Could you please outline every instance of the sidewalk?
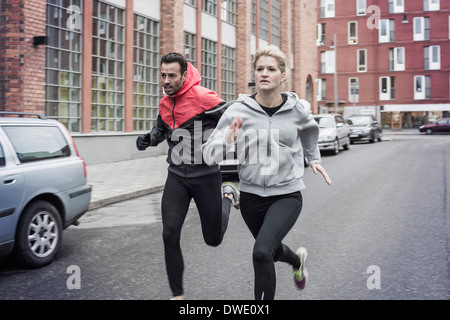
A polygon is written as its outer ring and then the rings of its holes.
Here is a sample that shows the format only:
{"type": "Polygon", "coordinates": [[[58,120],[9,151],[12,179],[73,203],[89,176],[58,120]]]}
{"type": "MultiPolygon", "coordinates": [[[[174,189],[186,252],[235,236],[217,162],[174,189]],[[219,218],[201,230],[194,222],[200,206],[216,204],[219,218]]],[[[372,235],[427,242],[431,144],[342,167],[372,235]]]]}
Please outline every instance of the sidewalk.
{"type": "MultiPolygon", "coordinates": [[[[87,178],[88,182],[93,188],[90,207],[88,208],[91,210],[116,202],[130,199],[163,190],[164,185],[167,175],[167,169],[168,165],[166,161],[167,155],[118,162],[89,165],[87,167],[87,178]]],[[[390,140],[390,136],[408,134],[420,134],[417,129],[405,129],[400,131],[383,130],[383,139],[387,141],[390,140]]]]}
{"type": "Polygon", "coordinates": [[[163,190],[164,185],[167,175],[167,169],[168,165],[166,161],[167,155],[118,162],[89,165],[87,167],[87,181],[92,187],[91,203],[89,209],[91,210],[116,202],[126,200],[147,194],[163,190]]]}

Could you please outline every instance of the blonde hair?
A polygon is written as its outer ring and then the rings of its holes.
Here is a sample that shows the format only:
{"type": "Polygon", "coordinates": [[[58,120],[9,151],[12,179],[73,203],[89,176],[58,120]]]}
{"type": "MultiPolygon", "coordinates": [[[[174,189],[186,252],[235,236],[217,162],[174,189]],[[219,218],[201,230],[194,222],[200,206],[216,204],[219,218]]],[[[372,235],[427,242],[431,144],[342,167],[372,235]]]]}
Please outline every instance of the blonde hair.
{"type": "Polygon", "coordinates": [[[256,68],[256,64],[259,58],[263,56],[268,56],[272,57],[276,59],[278,63],[278,66],[282,73],[285,73],[287,76],[287,58],[286,56],[277,46],[273,45],[268,45],[268,46],[261,48],[259,48],[256,52],[254,56],[253,65],[253,70],[257,69],[256,68]]]}

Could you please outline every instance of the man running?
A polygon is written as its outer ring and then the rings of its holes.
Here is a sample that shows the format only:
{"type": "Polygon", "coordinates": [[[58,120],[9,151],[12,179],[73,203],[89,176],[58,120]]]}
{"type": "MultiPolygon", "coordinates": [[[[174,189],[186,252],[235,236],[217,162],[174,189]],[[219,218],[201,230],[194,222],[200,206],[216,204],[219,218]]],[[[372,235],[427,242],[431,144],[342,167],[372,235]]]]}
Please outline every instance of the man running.
{"type": "Polygon", "coordinates": [[[231,183],[222,183],[222,176],[218,165],[209,166],[204,162],[202,154],[202,144],[206,139],[205,134],[212,132],[224,111],[223,105],[226,103],[213,91],[199,85],[201,77],[197,69],[186,61],[185,57],[177,53],[169,53],[162,57],[160,63],[160,75],[165,95],[161,100],[159,106],[159,114],[156,123],[150,132],[137,138],[136,144],[139,150],[144,150],[150,146],[156,146],[163,141],[167,141],[169,147],[167,161],[169,163],[168,174],[163,193],[161,206],[162,210],[163,234],[166,267],[170,286],[175,301],[184,299],[183,277],[184,265],[180,244],[181,231],[191,200],[194,199],[199,213],[204,241],[208,245],[217,246],[221,243],[227,227],[231,206],[239,207],[239,193],[235,185],[231,183]]]}

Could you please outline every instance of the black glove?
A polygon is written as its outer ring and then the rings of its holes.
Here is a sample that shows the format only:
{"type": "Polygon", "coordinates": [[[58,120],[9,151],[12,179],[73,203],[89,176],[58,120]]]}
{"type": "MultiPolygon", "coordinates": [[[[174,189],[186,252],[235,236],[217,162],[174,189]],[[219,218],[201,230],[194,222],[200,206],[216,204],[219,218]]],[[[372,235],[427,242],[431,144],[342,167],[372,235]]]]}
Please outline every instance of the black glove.
{"type": "Polygon", "coordinates": [[[150,146],[151,140],[150,133],[148,133],[146,134],[141,135],[137,138],[136,143],[137,149],[142,151],[146,149],[146,148],[150,146]]]}

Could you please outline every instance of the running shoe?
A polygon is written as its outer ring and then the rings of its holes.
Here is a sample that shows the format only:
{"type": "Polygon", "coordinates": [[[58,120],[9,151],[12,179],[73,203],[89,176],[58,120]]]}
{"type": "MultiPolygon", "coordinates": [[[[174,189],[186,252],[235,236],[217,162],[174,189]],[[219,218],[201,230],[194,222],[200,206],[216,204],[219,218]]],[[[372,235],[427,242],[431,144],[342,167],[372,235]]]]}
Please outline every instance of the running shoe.
{"type": "Polygon", "coordinates": [[[226,194],[230,194],[233,196],[233,200],[232,200],[234,208],[239,209],[240,207],[240,194],[236,185],[232,182],[224,182],[222,185],[223,192],[224,196],[226,194]]]}
{"type": "Polygon", "coordinates": [[[308,275],[305,265],[308,253],[307,249],[303,247],[301,247],[297,249],[296,254],[299,256],[300,260],[300,268],[293,268],[294,284],[295,282],[296,287],[300,290],[304,289],[307,283],[308,275]]]}

